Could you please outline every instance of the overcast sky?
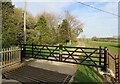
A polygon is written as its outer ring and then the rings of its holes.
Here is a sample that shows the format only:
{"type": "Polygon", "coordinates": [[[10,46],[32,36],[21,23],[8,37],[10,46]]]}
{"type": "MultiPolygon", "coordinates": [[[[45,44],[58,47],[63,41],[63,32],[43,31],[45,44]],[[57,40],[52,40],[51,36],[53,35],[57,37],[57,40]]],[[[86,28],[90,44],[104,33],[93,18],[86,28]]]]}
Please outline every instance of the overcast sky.
{"type": "MultiPolygon", "coordinates": [[[[118,17],[114,15],[108,14],[104,12],[99,11],[83,5],[79,3],[74,2],[74,0],[59,0],[61,1],[53,0],[29,0],[29,3],[28,0],[27,1],[27,10],[35,16],[40,13],[44,11],[52,12],[54,13],[63,14],[66,10],[70,12],[70,13],[78,18],[84,25],[84,31],[80,36],[86,35],[84,36],[88,37],[92,37],[94,36],[101,37],[110,37],[116,35],[118,35],[118,17]]],[[[100,0],[98,3],[98,0],[77,0],[75,1],[80,1],[84,3],[103,10],[109,12],[116,14],[118,14],[118,0],[100,0]]],[[[24,4],[23,1],[25,0],[19,0],[19,2],[15,0],[12,0],[14,5],[19,8],[24,8],[24,4]]]]}

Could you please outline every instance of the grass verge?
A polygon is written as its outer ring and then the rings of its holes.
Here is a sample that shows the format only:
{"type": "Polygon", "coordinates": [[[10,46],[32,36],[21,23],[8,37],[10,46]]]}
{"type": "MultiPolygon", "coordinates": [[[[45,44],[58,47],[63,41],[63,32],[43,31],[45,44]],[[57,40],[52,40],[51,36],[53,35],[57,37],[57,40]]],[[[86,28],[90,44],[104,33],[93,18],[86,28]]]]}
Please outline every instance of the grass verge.
{"type": "Polygon", "coordinates": [[[78,68],[74,78],[73,84],[79,83],[83,83],[82,84],[84,83],[95,84],[101,84],[102,80],[101,79],[93,70],[86,66],[82,65],[78,65],[78,67],[76,68],[78,68]]]}

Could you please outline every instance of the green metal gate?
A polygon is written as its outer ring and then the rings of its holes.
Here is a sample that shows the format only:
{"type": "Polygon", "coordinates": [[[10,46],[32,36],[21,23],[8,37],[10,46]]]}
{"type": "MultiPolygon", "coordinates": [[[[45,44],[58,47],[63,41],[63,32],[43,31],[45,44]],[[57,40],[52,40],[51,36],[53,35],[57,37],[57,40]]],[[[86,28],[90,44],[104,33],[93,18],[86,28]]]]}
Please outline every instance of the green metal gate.
{"type": "Polygon", "coordinates": [[[107,49],[106,47],[102,48],[101,47],[97,48],[80,47],[73,47],[60,45],[54,46],[47,45],[43,45],[27,44],[23,44],[21,45],[22,51],[22,56],[21,58],[22,60],[28,58],[32,58],[41,59],[54,61],[65,62],[69,63],[78,64],[90,66],[99,67],[103,69],[104,70],[106,70],[107,66],[107,49]]]}

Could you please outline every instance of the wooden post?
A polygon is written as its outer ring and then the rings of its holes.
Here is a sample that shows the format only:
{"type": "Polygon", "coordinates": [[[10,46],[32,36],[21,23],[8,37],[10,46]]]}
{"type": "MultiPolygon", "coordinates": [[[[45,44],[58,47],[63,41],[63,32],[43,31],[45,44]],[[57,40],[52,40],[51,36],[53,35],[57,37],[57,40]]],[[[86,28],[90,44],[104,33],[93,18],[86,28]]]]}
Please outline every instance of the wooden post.
{"type": "MultiPolygon", "coordinates": [[[[115,54],[115,66],[114,64],[115,68],[115,78],[117,79],[117,74],[118,76],[117,72],[118,74],[117,70],[117,66],[116,68],[117,62],[116,61],[117,59],[115,54]]],[[[119,80],[117,80],[117,81],[118,81],[119,80]]]]}
{"type": "Polygon", "coordinates": [[[101,45],[99,48],[99,65],[101,65],[101,56],[102,54],[101,49],[101,45]]]}
{"type": "Polygon", "coordinates": [[[4,49],[2,49],[2,65],[3,67],[5,63],[5,59],[4,56],[5,58],[4,53],[4,49]]]}
{"type": "Polygon", "coordinates": [[[116,61],[117,59],[115,54],[115,78],[117,78],[117,74],[116,76],[117,73],[116,72],[116,61]]]}
{"type": "MultiPolygon", "coordinates": [[[[8,55],[9,63],[11,63],[10,54],[10,52],[8,52],[8,55]]],[[[10,50],[12,49],[8,48],[9,51],[12,51],[10,50]]]]}
{"type": "Polygon", "coordinates": [[[18,53],[19,57],[18,58],[19,62],[21,62],[21,50],[19,46],[18,48],[18,53]]]}
{"type": "MultiPolygon", "coordinates": [[[[118,3],[118,15],[120,15],[120,0],[118,3]]],[[[118,50],[118,56],[119,68],[120,66],[120,56],[119,58],[120,54],[119,49],[118,50]]],[[[118,28],[120,28],[120,17],[118,17],[118,28]]],[[[119,69],[119,83],[120,81],[120,67],[119,69]]],[[[120,34],[120,29],[118,29],[118,37],[120,34]]],[[[119,36],[118,39],[118,43],[119,45],[120,38],[119,36]]]]}
{"type": "Polygon", "coordinates": [[[110,56],[108,54],[108,68],[110,68],[109,62],[110,60],[110,56]]]}
{"type": "Polygon", "coordinates": [[[118,55],[118,68],[119,72],[118,73],[119,77],[118,80],[120,84],[120,56],[119,58],[120,55],[118,55]]]}
{"type": "Polygon", "coordinates": [[[60,43],[59,48],[59,60],[62,61],[62,47],[63,47],[60,43]]]}

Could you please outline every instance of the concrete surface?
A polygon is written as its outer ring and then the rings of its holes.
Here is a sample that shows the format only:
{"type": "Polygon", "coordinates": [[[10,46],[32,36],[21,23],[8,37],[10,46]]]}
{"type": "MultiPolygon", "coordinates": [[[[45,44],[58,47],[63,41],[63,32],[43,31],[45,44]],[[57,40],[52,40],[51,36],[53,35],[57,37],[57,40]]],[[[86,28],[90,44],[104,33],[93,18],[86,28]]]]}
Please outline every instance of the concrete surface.
{"type": "Polygon", "coordinates": [[[67,74],[73,76],[75,73],[77,69],[77,65],[68,63],[60,62],[51,61],[38,59],[38,60],[31,62],[28,64],[30,66],[44,69],[52,71],[55,71],[60,73],[67,74]]]}
{"type": "Polygon", "coordinates": [[[2,82],[2,84],[23,84],[19,82],[19,81],[11,79],[3,79],[2,82]]]}

